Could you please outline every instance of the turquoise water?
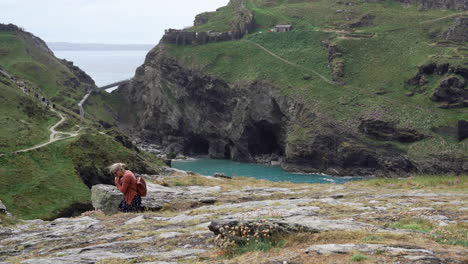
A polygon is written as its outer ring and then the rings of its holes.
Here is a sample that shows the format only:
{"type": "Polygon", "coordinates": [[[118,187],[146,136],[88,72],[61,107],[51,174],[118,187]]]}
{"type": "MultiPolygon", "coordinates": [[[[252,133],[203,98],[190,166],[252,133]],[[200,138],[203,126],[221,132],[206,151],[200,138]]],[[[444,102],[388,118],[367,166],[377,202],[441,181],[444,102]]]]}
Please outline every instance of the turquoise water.
{"type": "Polygon", "coordinates": [[[316,174],[309,174],[291,173],[283,170],[278,166],[272,166],[248,163],[242,163],[229,160],[219,160],[203,158],[198,159],[184,160],[172,160],[172,167],[183,170],[195,172],[204,175],[212,175],[217,172],[219,173],[223,173],[228,176],[242,176],[273,181],[287,181],[297,183],[334,183],[338,184],[353,180],[363,179],[359,177],[333,177],[316,174]]]}

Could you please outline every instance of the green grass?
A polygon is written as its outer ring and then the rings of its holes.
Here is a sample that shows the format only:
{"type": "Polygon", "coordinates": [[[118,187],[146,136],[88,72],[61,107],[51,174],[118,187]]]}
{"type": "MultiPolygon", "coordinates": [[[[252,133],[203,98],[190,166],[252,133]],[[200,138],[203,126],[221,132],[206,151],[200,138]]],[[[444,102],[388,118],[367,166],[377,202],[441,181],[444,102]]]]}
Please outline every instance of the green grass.
{"type": "Polygon", "coordinates": [[[466,192],[468,189],[468,175],[416,175],[409,178],[378,178],[354,182],[346,183],[354,186],[373,187],[384,187],[388,189],[423,189],[427,188],[438,189],[444,189],[448,191],[461,192],[466,192]]]}
{"type": "Polygon", "coordinates": [[[406,218],[398,221],[394,223],[387,225],[390,227],[415,231],[424,232],[428,232],[432,231],[434,227],[432,223],[430,221],[422,219],[416,218],[406,218]]]}
{"type": "Polygon", "coordinates": [[[0,97],[3,101],[0,105],[0,125],[2,128],[0,131],[0,153],[8,153],[25,148],[27,148],[39,143],[46,142],[49,138],[50,133],[48,129],[59,120],[59,117],[50,111],[36,99],[30,96],[26,96],[19,88],[5,85],[0,82],[0,97]]]}
{"type": "MultiPolygon", "coordinates": [[[[431,128],[441,126],[456,126],[458,120],[468,120],[468,112],[464,109],[441,109],[429,98],[444,76],[429,76],[429,83],[424,86],[422,92],[410,97],[404,95],[416,88],[405,83],[416,74],[418,66],[434,61],[447,62],[458,66],[461,60],[448,58],[457,54],[456,47],[442,47],[433,45],[437,40],[433,38],[448,28],[454,19],[444,19],[426,23],[432,20],[457,13],[450,10],[431,10],[422,12],[415,6],[408,7],[392,1],[381,3],[369,3],[359,0],[352,6],[346,6],[333,1],[282,1],[248,0],[245,6],[254,12],[257,28],[255,33],[247,35],[243,39],[259,44],[295,65],[291,65],[272,56],[251,43],[243,41],[231,41],[198,46],[167,46],[169,53],[185,66],[242,86],[255,81],[268,81],[282,93],[307,106],[314,112],[336,121],[349,130],[356,131],[361,119],[374,118],[397,122],[402,128],[414,128],[430,137],[411,144],[392,143],[412,157],[445,153],[466,157],[468,146],[467,140],[459,143],[456,139],[434,133],[431,128]],[[344,56],[338,59],[344,61],[345,68],[344,85],[332,85],[322,80],[314,72],[331,79],[327,53],[321,42],[326,40],[335,43],[343,50],[344,56]],[[342,38],[336,30],[343,29],[342,25],[356,22],[367,13],[376,17],[371,24],[357,29],[364,33],[374,35],[370,38],[360,39],[342,38]],[[293,24],[295,30],[285,33],[275,33],[267,32],[274,24],[293,24]],[[382,96],[375,93],[382,89],[388,92],[382,96]],[[346,9],[350,13],[336,13],[338,9],[346,9]],[[313,80],[303,80],[306,75],[311,76],[313,80]],[[434,59],[438,56],[445,59],[434,59]]],[[[314,132],[323,128],[322,123],[307,116],[291,122],[287,139],[289,143],[307,141],[314,132]]],[[[210,23],[226,23],[221,19],[210,23]]]]}
{"type": "Polygon", "coordinates": [[[110,124],[116,125],[116,122],[114,116],[118,111],[124,111],[125,107],[125,100],[118,95],[114,94],[110,94],[104,91],[97,93],[92,93],[84,105],[85,114],[85,118],[90,118],[96,120],[102,120],[110,124]]]}
{"type": "Polygon", "coordinates": [[[245,243],[241,245],[235,246],[231,248],[227,249],[226,256],[228,257],[232,257],[236,256],[241,255],[248,252],[253,252],[257,251],[264,252],[268,251],[274,248],[280,247],[284,245],[284,241],[276,241],[269,239],[260,239],[256,241],[250,241],[245,243]]]}
{"type": "Polygon", "coordinates": [[[468,223],[456,223],[458,224],[453,224],[440,228],[435,232],[434,237],[435,241],[442,244],[452,245],[456,245],[466,247],[468,247],[468,223]]]}
{"type": "Polygon", "coordinates": [[[25,153],[11,154],[0,157],[0,198],[11,213],[17,217],[25,219],[49,219],[54,217],[64,209],[75,203],[85,204],[90,203],[90,191],[81,178],[80,173],[85,177],[107,177],[107,166],[116,162],[123,162],[129,165],[129,168],[135,171],[144,172],[162,166],[162,162],[154,156],[142,152],[138,154],[115,141],[113,137],[93,132],[89,132],[76,138],[57,142],[42,148],[25,153]]]}
{"type": "Polygon", "coordinates": [[[215,12],[208,12],[200,14],[208,19],[208,23],[201,25],[192,27],[187,30],[191,31],[195,31],[197,32],[208,31],[223,32],[232,30],[230,23],[234,20],[235,16],[235,12],[233,7],[229,6],[224,7],[220,8],[215,12]]]}
{"type": "Polygon", "coordinates": [[[41,218],[45,219],[50,218],[57,214],[63,209],[72,204],[77,202],[86,203],[90,203],[90,191],[83,183],[75,171],[74,165],[70,157],[65,151],[71,142],[68,140],[52,144],[40,149],[24,153],[12,154],[6,156],[0,157],[0,180],[2,183],[0,186],[0,198],[12,214],[20,218],[29,219],[41,218]]]}
{"type": "Polygon", "coordinates": [[[352,261],[359,262],[367,260],[368,258],[367,256],[360,254],[353,254],[353,256],[351,258],[352,261]]]}
{"type": "Polygon", "coordinates": [[[33,39],[24,33],[16,32],[0,32],[0,51],[2,51],[2,56],[0,56],[0,64],[9,73],[28,81],[28,87],[36,93],[42,95],[56,103],[72,108],[85,93],[85,88],[82,84],[78,88],[66,87],[65,82],[70,79],[75,77],[71,71],[48,52],[37,46],[33,39]]]}

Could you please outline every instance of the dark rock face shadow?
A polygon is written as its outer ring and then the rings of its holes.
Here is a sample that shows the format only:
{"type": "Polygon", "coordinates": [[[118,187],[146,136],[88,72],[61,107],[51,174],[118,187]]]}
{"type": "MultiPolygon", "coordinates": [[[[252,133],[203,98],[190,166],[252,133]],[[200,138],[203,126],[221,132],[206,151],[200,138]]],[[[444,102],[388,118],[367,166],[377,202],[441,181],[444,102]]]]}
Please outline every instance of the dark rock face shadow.
{"type": "Polygon", "coordinates": [[[272,124],[265,121],[262,121],[255,123],[251,126],[247,127],[245,131],[248,136],[248,149],[251,154],[255,156],[265,154],[277,154],[281,155],[283,152],[283,147],[281,146],[280,139],[281,126],[278,124],[272,124]]]}
{"type": "Polygon", "coordinates": [[[83,212],[94,210],[94,208],[91,203],[75,203],[66,208],[61,210],[55,217],[48,219],[44,219],[47,220],[53,220],[57,218],[73,217],[80,216],[83,212]]]}

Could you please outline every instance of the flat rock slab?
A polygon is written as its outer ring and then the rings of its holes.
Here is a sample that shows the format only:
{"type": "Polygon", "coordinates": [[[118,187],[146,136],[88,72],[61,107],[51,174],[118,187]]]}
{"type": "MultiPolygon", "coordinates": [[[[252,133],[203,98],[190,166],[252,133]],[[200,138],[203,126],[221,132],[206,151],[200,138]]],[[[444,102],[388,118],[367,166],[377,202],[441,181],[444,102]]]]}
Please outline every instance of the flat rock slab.
{"type": "Polygon", "coordinates": [[[420,254],[429,255],[433,255],[434,252],[424,249],[418,249],[401,247],[389,246],[378,244],[324,244],[322,245],[315,245],[310,247],[305,250],[305,253],[312,253],[312,252],[320,254],[345,254],[350,253],[356,251],[368,253],[373,253],[379,251],[390,252],[394,254],[415,254],[422,255],[420,254]]]}

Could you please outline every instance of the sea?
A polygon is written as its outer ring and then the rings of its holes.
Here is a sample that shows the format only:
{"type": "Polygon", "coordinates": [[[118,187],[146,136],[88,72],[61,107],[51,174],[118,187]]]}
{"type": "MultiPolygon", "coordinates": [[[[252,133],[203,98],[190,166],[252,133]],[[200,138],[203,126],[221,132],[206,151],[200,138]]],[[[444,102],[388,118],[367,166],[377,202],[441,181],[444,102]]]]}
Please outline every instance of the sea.
{"type": "MultiPolygon", "coordinates": [[[[66,59],[73,62],[77,66],[83,70],[94,79],[98,87],[113,83],[119,81],[131,78],[134,76],[136,68],[143,64],[145,57],[149,50],[150,49],[144,50],[109,50],[105,51],[101,50],[54,50],[55,56],[62,59],[66,59]]],[[[106,91],[111,92],[117,88],[111,88],[106,91]]]]}

